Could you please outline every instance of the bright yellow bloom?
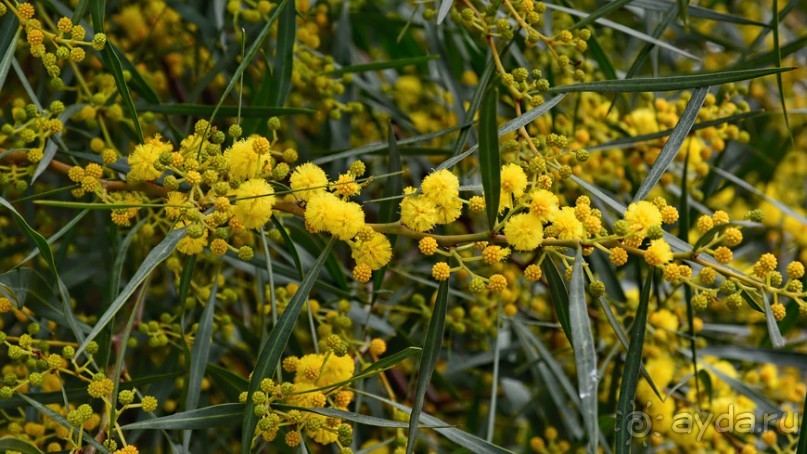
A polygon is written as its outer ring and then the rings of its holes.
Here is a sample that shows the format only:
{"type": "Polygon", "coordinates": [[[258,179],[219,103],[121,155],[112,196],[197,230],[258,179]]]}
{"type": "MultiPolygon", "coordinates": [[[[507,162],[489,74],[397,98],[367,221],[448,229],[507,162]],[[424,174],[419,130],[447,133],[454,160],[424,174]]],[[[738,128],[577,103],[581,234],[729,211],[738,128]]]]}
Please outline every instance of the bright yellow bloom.
{"type": "Polygon", "coordinates": [[[459,180],[452,172],[446,169],[442,169],[432,173],[423,179],[421,187],[424,195],[436,205],[441,206],[453,206],[458,201],[459,193],[459,180]]]}
{"type": "Polygon", "coordinates": [[[290,178],[290,188],[294,191],[296,196],[305,201],[309,201],[314,194],[323,193],[328,184],[328,178],[324,171],[318,166],[312,163],[305,163],[296,167],[290,178]]]}
{"type": "Polygon", "coordinates": [[[522,213],[510,217],[504,228],[504,233],[508,243],[512,245],[516,250],[527,251],[536,249],[541,243],[543,239],[543,227],[538,218],[527,213],[522,213]]]}
{"type": "Polygon", "coordinates": [[[645,256],[645,260],[649,265],[654,266],[670,262],[673,258],[673,254],[670,246],[664,239],[660,239],[656,240],[653,240],[647,250],[645,256]]]}
{"type": "Polygon", "coordinates": [[[438,212],[434,203],[429,199],[422,195],[411,195],[403,198],[401,205],[401,219],[402,223],[411,229],[418,232],[424,232],[432,229],[438,221],[438,212]]]}
{"type": "Polygon", "coordinates": [[[437,224],[448,224],[455,221],[460,217],[462,209],[462,202],[458,196],[451,199],[449,203],[445,204],[436,204],[437,216],[437,224]]]}
{"type": "Polygon", "coordinates": [[[163,172],[154,168],[154,164],[159,162],[160,155],[164,152],[172,152],[172,145],[162,142],[157,137],[149,140],[144,144],[137,145],[134,150],[127,158],[130,168],[126,178],[131,182],[142,181],[150,181],[159,178],[163,172]]]}
{"type": "Polygon", "coordinates": [[[512,196],[517,198],[523,195],[528,183],[526,174],[519,164],[509,163],[501,167],[501,191],[499,205],[499,212],[512,206],[512,196]]]}
{"type": "Polygon", "coordinates": [[[168,193],[166,204],[164,208],[165,212],[169,219],[177,219],[181,213],[182,207],[190,207],[191,205],[187,203],[188,199],[187,195],[183,193],[174,191],[168,193]]]}
{"type": "Polygon", "coordinates": [[[329,192],[323,191],[318,193],[313,194],[308,201],[305,211],[305,220],[310,230],[317,232],[326,230],[326,219],[335,205],[339,202],[338,197],[329,192]]]}
{"type": "Polygon", "coordinates": [[[659,132],[659,125],[655,112],[649,108],[640,108],[635,110],[626,117],[626,121],[634,128],[637,135],[641,135],[659,132]]]}
{"type": "Polygon", "coordinates": [[[258,229],[264,225],[270,220],[275,199],[273,195],[274,191],[270,184],[264,180],[259,178],[253,178],[243,183],[235,190],[236,202],[232,211],[236,219],[247,229],[258,229]]]}
{"type": "Polygon", "coordinates": [[[557,196],[553,193],[544,189],[539,189],[531,194],[532,199],[530,205],[530,213],[542,222],[547,222],[558,210],[558,206],[559,204],[557,196]]]}
{"type": "Polygon", "coordinates": [[[247,180],[266,173],[271,172],[271,166],[269,154],[260,155],[254,151],[253,145],[255,141],[255,136],[237,141],[223,153],[229,165],[229,174],[231,179],[236,180],[247,180]]]}
{"type": "MultiPolygon", "coordinates": [[[[182,253],[188,255],[193,255],[201,253],[208,244],[208,233],[207,229],[204,229],[203,237],[197,238],[192,238],[188,236],[183,237],[177,244],[176,249],[182,253]]],[[[178,228],[184,227],[184,225],[178,225],[178,228]]]]}
{"type": "Polygon", "coordinates": [[[332,211],[327,212],[324,219],[325,225],[325,229],[334,236],[343,241],[349,240],[356,236],[365,224],[363,210],[357,203],[344,201],[337,198],[334,204],[332,202],[332,211]]]}
{"type": "Polygon", "coordinates": [[[644,234],[649,227],[661,225],[663,219],[660,211],[657,206],[650,202],[646,201],[640,201],[629,205],[625,214],[625,219],[628,223],[629,227],[632,231],[644,234]]]}
{"type": "Polygon", "coordinates": [[[558,239],[579,239],[584,237],[584,226],[576,217],[574,208],[570,207],[564,207],[554,214],[551,219],[553,229],[558,239]]]}
{"type": "Polygon", "coordinates": [[[369,238],[363,241],[359,240],[352,246],[352,258],[359,264],[365,264],[372,270],[378,270],[389,262],[392,256],[392,249],[389,241],[386,236],[380,233],[373,231],[369,238]]]}
{"type": "Polygon", "coordinates": [[[332,354],[327,356],[327,361],[325,361],[326,356],[322,354],[309,354],[300,358],[297,367],[294,383],[309,383],[319,387],[325,387],[348,380],[352,377],[355,371],[355,364],[353,358],[347,355],[340,357],[332,354]]]}

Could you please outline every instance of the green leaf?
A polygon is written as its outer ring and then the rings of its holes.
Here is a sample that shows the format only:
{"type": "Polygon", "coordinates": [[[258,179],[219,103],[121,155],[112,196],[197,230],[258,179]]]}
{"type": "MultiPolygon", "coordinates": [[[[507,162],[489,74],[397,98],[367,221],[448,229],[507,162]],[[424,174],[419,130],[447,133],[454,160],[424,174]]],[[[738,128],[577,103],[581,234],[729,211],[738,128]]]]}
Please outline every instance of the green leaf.
{"type": "Polygon", "coordinates": [[[344,66],[324,74],[334,76],[352,73],[356,73],[389,69],[396,69],[414,65],[419,65],[435,59],[439,58],[439,55],[422,55],[424,56],[410,57],[384,61],[378,61],[370,63],[344,66]]]}
{"type": "Polygon", "coordinates": [[[412,356],[423,350],[420,347],[410,346],[402,350],[393,354],[380,359],[361,371],[357,376],[365,376],[391,368],[412,356]]]}
{"type": "Polygon", "coordinates": [[[501,187],[501,159],[497,129],[497,117],[498,89],[489,88],[482,100],[479,117],[479,164],[484,195],[488,223],[488,227],[491,231],[495,228],[499,206],[501,187]]]}
{"type": "Polygon", "coordinates": [[[402,184],[402,164],[401,157],[393,126],[389,123],[388,128],[389,155],[388,160],[388,172],[391,176],[387,179],[383,195],[387,200],[382,201],[379,211],[379,223],[385,223],[394,222],[398,209],[398,201],[389,198],[401,195],[403,191],[402,184]]]}
{"type": "Polygon", "coordinates": [[[272,221],[278,231],[279,231],[285,246],[291,256],[298,274],[298,279],[302,279],[304,274],[301,260],[296,246],[283,225],[277,217],[273,213],[272,217],[272,221]]]}
{"type": "MultiPolygon", "coordinates": [[[[721,13],[711,9],[686,3],[684,3],[687,8],[687,16],[722,22],[733,23],[745,25],[752,25],[762,27],[768,27],[768,24],[732,14],[721,13]]],[[[666,0],[634,0],[632,6],[655,11],[670,11],[671,2],[666,0]]],[[[679,8],[685,6],[677,3],[672,5],[677,13],[679,8]]]]}
{"type": "Polygon", "coordinates": [[[4,49],[2,58],[0,58],[0,93],[3,87],[16,52],[17,44],[21,29],[18,25],[18,21],[15,15],[11,14],[7,14],[0,21],[0,44],[0,49],[4,49]]]}
{"type": "Polygon", "coordinates": [[[230,400],[237,400],[240,393],[247,390],[249,385],[248,381],[230,370],[211,363],[206,364],[206,373],[230,400]]]}
{"type": "Polygon", "coordinates": [[[426,392],[441,352],[448,300],[449,278],[440,284],[424,342],[418,372],[418,378],[413,405],[410,413],[407,449],[407,454],[414,452],[415,442],[426,392]]]}
{"type": "Polygon", "coordinates": [[[292,75],[297,24],[295,2],[288,0],[282,8],[283,10],[279,22],[277,34],[277,45],[273,68],[273,76],[271,80],[270,91],[272,98],[269,104],[274,107],[282,107],[285,103],[291,88],[291,79],[292,75]]]}
{"type": "MultiPolygon", "coordinates": [[[[61,415],[23,393],[15,393],[15,395],[19,397],[37,410],[37,411],[51,419],[62,426],[70,430],[74,429],[66,419],[61,415]]],[[[108,453],[107,449],[91,436],[87,436],[82,439],[87,443],[92,446],[101,453],[108,453]]]]}
{"type": "MultiPolygon", "coordinates": [[[[263,42],[267,37],[272,26],[289,0],[282,0],[273,11],[267,22],[263,27],[245,55],[243,55],[240,63],[231,77],[228,84],[222,93],[219,100],[209,116],[209,124],[212,124],[224,101],[230,92],[238,82],[244,72],[251,63],[253,58],[261,47],[263,42]]],[[[237,116],[238,107],[234,107],[235,114],[227,116],[237,116]]],[[[241,115],[244,115],[244,108],[242,107],[241,115]]]]}
{"type": "MultiPolygon", "coordinates": [[[[408,423],[384,419],[353,412],[345,411],[332,408],[315,408],[299,407],[287,405],[274,405],[271,407],[282,410],[296,410],[313,413],[332,418],[342,419],[364,425],[376,427],[399,428],[404,428],[408,427],[408,423]]],[[[444,426],[439,426],[421,425],[420,428],[425,428],[446,427],[444,426]]]]}
{"type": "Polygon", "coordinates": [[[593,12],[587,15],[573,26],[572,29],[582,28],[592,23],[596,20],[609,14],[621,8],[625,5],[632,2],[634,0],[615,0],[605,4],[593,12]]]}
{"type": "Polygon", "coordinates": [[[186,228],[171,231],[165,238],[150,251],[131,279],[110,306],[101,317],[76,351],[77,356],[86,348],[88,343],[94,339],[112,320],[115,316],[123,307],[137,288],[149,275],[154,269],[174,252],[177,244],[186,234],[186,228]]]}
{"type": "Polygon", "coordinates": [[[568,339],[573,340],[573,336],[571,330],[569,316],[569,298],[565,282],[552,259],[548,257],[542,262],[541,266],[543,273],[546,277],[548,284],[548,288],[554,309],[562,328],[568,339]]]}
{"type": "MultiPolygon", "coordinates": [[[[447,423],[435,417],[425,414],[418,415],[424,425],[435,427],[435,431],[451,441],[475,454],[512,454],[512,451],[507,450],[498,446],[491,444],[480,438],[453,427],[447,423]]],[[[392,401],[376,395],[357,391],[366,396],[384,403],[406,413],[410,414],[410,422],[413,409],[401,404],[392,401]]]]}
{"type": "Polygon", "coordinates": [[[707,86],[695,90],[692,94],[690,99],[679,120],[658,156],[653,166],[635,194],[633,198],[634,202],[644,200],[666,171],[669,165],[677,155],[692,126],[698,117],[698,114],[709,90],[707,86]]]}
{"type": "MultiPolygon", "coordinates": [[[[238,106],[220,106],[217,108],[213,106],[200,104],[187,104],[165,103],[163,104],[152,104],[141,106],[141,111],[183,116],[211,116],[215,113],[219,113],[226,117],[236,117],[238,114],[238,106]]],[[[280,116],[296,114],[310,114],[315,112],[314,110],[305,108],[294,108],[263,106],[241,106],[241,116],[245,118],[262,118],[274,116],[280,116]]]]}
{"type": "Polygon", "coordinates": [[[19,452],[23,454],[40,454],[43,452],[34,445],[21,439],[9,437],[0,438],[0,451],[5,452],[19,452]]]}
{"type": "Polygon", "coordinates": [[[713,172],[730,181],[736,185],[764,200],[773,205],[787,215],[806,226],[807,224],[807,218],[794,210],[794,209],[763,192],[747,182],[731,173],[717,167],[711,167],[713,172]]]}
{"type": "MultiPolygon", "coordinates": [[[[262,346],[249,385],[249,396],[257,391],[261,380],[272,375],[284,351],[302,308],[328,257],[336,239],[332,237],[328,242],[317,259],[311,267],[295,293],[262,346]]],[[[248,398],[242,416],[242,454],[250,453],[252,440],[257,422],[252,399],[248,398]]]]}
{"type": "MultiPolygon", "coordinates": [[[[47,239],[47,243],[51,245],[60,239],[66,233],[72,229],[75,225],[85,217],[89,210],[84,210],[80,212],[72,219],[55,233],[47,239]]],[[[40,254],[41,250],[37,248],[27,255],[20,263],[25,263],[29,261],[40,254]]]]}
{"type": "MultiPolygon", "coordinates": [[[[0,206],[5,206],[12,215],[27,237],[33,241],[50,268],[58,289],[62,303],[62,307],[64,315],[73,334],[77,340],[83,340],[83,334],[78,321],[70,305],[70,298],[68,290],[59,275],[51,248],[47,240],[27,223],[26,221],[8,201],[0,196],[0,206]]],[[[12,268],[15,269],[21,265],[21,263],[12,268]]]]}
{"type": "MultiPolygon", "coordinates": [[[[195,410],[198,404],[202,381],[209,358],[213,331],[213,324],[217,295],[219,270],[218,268],[212,278],[212,286],[209,297],[198,324],[198,328],[195,334],[190,359],[190,367],[187,385],[187,393],[185,403],[185,411],[195,410]]],[[[183,448],[187,453],[189,448],[191,431],[183,431],[183,448]]]]}
{"type": "Polygon", "coordinates": [[[639,303],[631,332],[630,346],[628,350],[625,363],[621,375],[621,383],[616,416],[617,420],[617,427],[615,447],[615,454],[630,453],[631,435],[629,429],[630,415],[633,411],[635,393],[639,375],[639,370],[642,363],[642,355],[647,319],[649,301],[654,279],[654,269],[648,269],[645,283],[642,289],[639,303]]]}
{"type": "MultiPolygon", "coordinates": [[[[123,100],[124,107],[132,119],[139,142],[144,143],[144,138],[138,115],[130,92],[124,77],[122,64],[116,53],[112,50],[112,46],[107,45],[101,52],[102,59],[104,66],[112,75],[115,81],[119,93],[123,100]]],[[[91,14],[95,33],[104,33],[104,17],[106,5],[106,0],[97,0],[92,2],[91,14]]]]}
{"type": "MultiPolygon", "coordinates": [[[[497,132],[498,136],[501,136],[525,126],[549,111],[553,107],[557,105],[566,95],[560,95],[546,101],[542,104],[507,122],[500,127],[497,132]]],[[[480,147],[477,145],[469,148],[465,151],[445,161],[438,166],[437,170],[453,167],[453,166],[472,154],[480,147]]]]}
{"type": "Polygon", "coordinates": [[[131,78],[128,82],[136,92],[147,102],[153,104],[159,104],[159,97],[151,86],[143,77],[140,72],[135,66],[118,47],[108,41],[106,45],[112,50],[119,60],[124,70],[129,71],[131,78]]]}
{"type": "Polygon", "coordinates": [[[772,68],[764,69],[733,70],[694,74],[648,78],[638,78],[626,80],[609,80],[578,84],[557,86],[550,88],[549,93],[553,94],[575,92],[602,92],[606,93],[621,92],[644,92],[669,91],[689,89],[723,84],[758,78],[782,72],[790,71],[796,68],[772,68]]]}
{"type": "Polygon", "coordinates": [[[581,248],[577,248],[573,266],[569,294],[569,313],[570,325],[573,335],[572,342],[577,373],[579,395],[581,402],[580,410],[585,424],[588,437],[587,453],[592,454],[598,453],[598,443],[599,439],[597,402],[598,396],[598,382],[597,357],[585,293],[585,277],[582,267],[584,261],[581,248]]]}
{"type": "Polygon", "coordinates": [[[237,403],[227,403],[179,413],[167,416],[140,421],[128,424],[121,427],[124,430],[155,430],[159,429],[168,430],[194,430],[215,428],[237,424],[244,412],[245,404],[237,403]]]}
{"type": "Polygon", "coordinates": [[[807,370],[807,355],[796,351],[786,351],[729,344],[727,345],[713,345],[700,348],[700,353],[705,356],[713,356],[727,360],[738,361],[744,361],[762,364],[774,364],[781,367],[793,367],[803,370],[807,370]]]}

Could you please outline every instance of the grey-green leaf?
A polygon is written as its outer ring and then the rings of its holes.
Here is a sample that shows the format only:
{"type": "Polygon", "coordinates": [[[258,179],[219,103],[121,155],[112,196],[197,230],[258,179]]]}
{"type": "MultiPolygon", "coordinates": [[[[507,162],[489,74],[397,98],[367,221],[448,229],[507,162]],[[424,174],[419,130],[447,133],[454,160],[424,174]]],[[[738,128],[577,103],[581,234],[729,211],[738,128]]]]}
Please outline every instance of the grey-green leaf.
{"type": "Polygon", "coordinates": [[[125,304],[136,289],[158,265],[164,261],[175,249],[177,244],[186,234],[185,228],[172,231],[158,244],[150,251],[133,276],[118,296],[112,303],[107,310],[99,319],[91,331],[78,348],[76,354],[83,352],[89,342],[93,340],[112,320],[125,304]]]}
{"type": "Polygon", "coordinates": [[[709,91],[708,87],[703,87],[695,90],[692,95],[678,122],[661,151],[649,173],[640,186],[633,198],[633,202],[645,199],[655,185],[666,171],[669,165],[678,153],[692,126],[696,120],[701,107],[709,91]]]}
{"type": "Polygon", "coordinates": [[[213,428],[237,424],[244,411],[244,404],[236,403],[228,403],[216,405],[157,418],[135,422],[122,426],[121,429],[126,430],[140,430],[144,429],[155,430],[161,429],[168,430],[193,430],[213,428]]]}
{"type": "Polygon", "coordinates": [[[598,384],[597,358],[585,294],[585,278],[582,267],[583,263],[582,249],[578,247],[573,266],[569,294],[569,315],[570,325],[573,335],[572,342],[577,373],[578,385],[578,390],[581,402],[581,411],[588,437],[587,453],[592,454],[597,454],[599,437],[597,404],[598,394],[597,390],[598,384]]]}
{"type": "Polygon", "coordinates": [[[407,449],[407,454],[414,452],[415,440],[426,392],[439,357],[442,345],[447,308],[449,280],[441,281],[424,342],[419,369],[419,373],[414,402],[410,413],[407,449]]]}
{"type": "Polygon", "coordinates": [[[489,89],[483,98],[480,110],[479,131],[479,152],[480,170],[485,200],[486,211],[489,229],[493,230],[496,224],[501,190],[501,160],[497,130],[497,113],[498,89],[489,89]]]}
{"type": "MultiPolygon", "coordinates": [[[[249,396],[258,390],[260,381],[272,374],[276,367],[287,344],[302,308],[328,257],[335,242],[335,238],[331,238],[323,249],[320,255],[311,267],[284,311],[262,346],[249,384],[249,396]]],[[[241,450],[242,454],[248,454],[251,449],[251,443],[257,422],[257,418],[254,413],[254,403],[248,398],[242,416],[242,445],[241,450]]]]}

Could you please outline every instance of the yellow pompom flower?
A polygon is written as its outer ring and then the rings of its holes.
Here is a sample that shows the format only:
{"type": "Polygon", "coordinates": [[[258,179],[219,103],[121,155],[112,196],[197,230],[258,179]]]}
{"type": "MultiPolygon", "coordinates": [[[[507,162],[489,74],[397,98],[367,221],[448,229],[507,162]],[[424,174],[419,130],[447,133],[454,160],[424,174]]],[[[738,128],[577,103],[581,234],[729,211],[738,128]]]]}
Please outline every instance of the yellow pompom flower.
{"type": "MultiPolygon", "coordinates": [[[[183,237],[177,244],[176,249],[180,252],[187,255],[195,255],[201,253],[208,244],[208,230],[204,228],[204,232],[202,236],[198,238],[192,238],[188,236],[183,237]]],[[[178,225],[177,228],[185,227],[184,223],[183,225],[178,225]]]]}
{"type": "Polygon", "coordinates": [[[360,205],[356,203],[343,201],[337,198],[335,202],[331,204],[332,211],[327,212],[324,219],[325,229],[340,240],[345,241],[349,240],[356,236],[365,224],[364,217],[364,213],[360,205]]]}
{"type": "Polygon", "coordinates": [[[646,201],[640,201],[629,205],[625,214],[625,218],[631,230],[642,234],[646,233],[647,229],[652,226],[657,226],[662,224],[662,215],[657,206],[650,202],[646,201]]]}
{"type": "Polygon", "coordinates": [[[355,371],[355,364],[353,358],[347,355],[340,357],[332,354],[327,356],[327,362],[324,354],[309,354],[300,358],[297,367],[297,371],[294,379],[295,383],[309,383],[321,387],[326,387],[331,385],[349,380],[353,375],[355,371]]]}
{"type": "Polygon", "coordinates": [[[520,197],[523,195],[528,183],[527,176],[523,169],[518,164],[510,163],[501,167],[501,191],[499,205],[499,212],[512,206],[512,197],[520,197]]]}
{"type": "Polygon", "coordinates": [[[413,230],[419,232],[424,232],[432,229],[438,221],[438,213],[437,208],[431,200],[422,195],[411,195],[404,198],[401,203],[401,220],[404,225],[413,230]]]}
{"type": "Polygon", "coordinates": [[[584,232],[585,232],[583,224],[577,219],[574,208],[570,207],[563,207],[551,217],[552,226],[557,238],[565,240],[572,239],[579,239],[584,237],[584,232]]]}
{"type": "Polygon", "coordinates": [[[182,208],[187,207],[191,207],[191,205],[187,203],[188,199],[187,195],[183,193],[174,191],[168,193],[164,210],[169,219],[177,219],[181,214],[182,208]]]}
{"type": "Polygon", "coordinates": [[[328,178],[324,171],[318,166],[312,163],[305,163],[296,167],[290,178],[290,186],[297,197],[305,201],[309,201],[313,195],[324,192],[328,184],[328,178]]]}
{"type": "Polygon", "coordinates": [[[271,166],[269,154],[260,155],[254,149],[255,137],[251,137],[246,139],[242,139],[236,142],[224,152],[225,159],[229,165],[229,174],[231,179],[236,180],[248,180],[265,173],[271,172],[271,166]]]}
{"type": "Polygon", "coordinates": [[[542,222],[547,222],[558,210],[558,206],[559,204],[557,196],[553,193],[544,189],[540,189],[531,193],[530,213],[542,222]]]}
{"type": "Polygon", "coordinates": [[[460,217],[462,208],[462,202],[457,195],[451,199],[449,203],[445,204],[436,204],[437,216],[437,224],[448,224],[455,221],[460,217]]]}
{"type": "Polygon", "coordinates": [[[160,155],[164,152],[172,152],[172,146],[167,143],[161,142],[158,137],[149,140],[144,144],[137,145],[134,150],[127,158],[130,169],[127,175],[127,179],[132,182],[143,181],[150,181],[159,178],[163,172],[155,168],[154,164],[159,162],[160,155]]]}
{"type": "Polygon", "coordinates": [[[326,230],[326,220],[333,208],[339,201],[337,196],[329,192],[322,191],[311,196],[306,207],[304,215],[307,226],[313,232],[318,232],[326,230]]]}
{"type": "Polygon", "coordinates": [[[272,213],[272,208],[275,202],[274,191],[270,184],[264,180],[259,178],[253,178],[241,184],[235,191],[236,201],[232,211],[235,218],[247,229],[258,229],[264,225],[270,220],[272,213]]]}
{"type": "Polygon", "coordinates": [[[673,254],[669,244],[663,239],[652,240],[646,251],[645,256],[645,261],[652,266],[656,266],[670,262],[673,258],[673,254]]]}
{"type": "Polygon", "coordinates": [[[373,231],[367,239],[357,241],[352,247],[352,257],[357,263],[366,265],[372,270],[378,270],[389,262],[392,256],[392,250],[391,245],[386,236],[380,233],[373,231]]]}
{"type": "Polygon", "coordinates": [[[459,193],[459,180],[452,172],[446,169],[442,169],[432,173],[423,179],[421,187],[424,195],[436,205],[441,206],[453,206],[458,201],[459,193]]]}
{"type": "Polygon", "coordinates": [[[513,246],[516,250],[527,251],[536,249],[541,243],[543,239],[543,227],[538,218],[527,213],[522,213],[510,217],[504,228],[504,233],[509,244],[513,246]]]}

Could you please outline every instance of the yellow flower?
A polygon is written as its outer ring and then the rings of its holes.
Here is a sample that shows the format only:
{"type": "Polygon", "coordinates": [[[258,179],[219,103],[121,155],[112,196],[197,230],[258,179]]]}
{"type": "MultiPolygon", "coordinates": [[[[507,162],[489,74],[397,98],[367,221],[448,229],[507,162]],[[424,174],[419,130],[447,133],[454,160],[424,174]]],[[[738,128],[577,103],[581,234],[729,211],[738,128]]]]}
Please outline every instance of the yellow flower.
{"type": "Polygon", "coordinates": [[[164,152],[169,152],[173,150],[170,144],[162,142],[157,137],[149,140],[144,144],[137,145],[132,153],[128,156],[127,160],[130,166],[130,170],[127,175],[127,179],[134,182],[139,181],[149,181],[157,179],[162,175],[162,171],[158,170],[154,167],[154,163],[159,162],[160,155],[164,152]]]}
{"type": "Polygon", "coordinates": [[[530,213],[540,220],[542,222],[547,222],[558,210],[558,205],[559,205],[557,196],[553,193],[544,189],[539,189],[531,194],[532,199],[530,205],[530,213]]]}
{"type": "Polygon", "coordinates": [[[640,201],[629,205],[625,214],[625,220],[628,222],[629,228],[633,231],[645,234],[648,227],[661,225],[663,220],[660,210],[653,203],[646,201],[640,201]]]}
{"type": "Polygon", "coordinates": [[[446,204],[441,203],[436,205],[437,215],[437,224],[448,224],[454,221],[460,217],[462,208],[462,202],[457,195],[457,197],[452,198],[450,202],[446,204]]]}
{"type": "Polygon", "coordinates": [[[363,241],[357,241],[352,249],[352,256],[357,264],[365,264],[372,270],[378,270],[389,262],[392,255],[392,251],[390,243],[386,236],[380,233],[373,231],[369,238],[363,241]]]}
{"type": "Polygon", "coordinates": [[[510,217],[504,228],[504,233],[508,243],[512,245],[516,250],[527,251],[536,249],[541,244],[543,237],[543,228],[541,223],[536,217],[526,213],[522,213],[510,217]]]}
{"type": "Polygon", "coordinates": [[[236,142],[224,152],[224,156],[229,165],[229,174],[231,179],[236,180],[247,180],[271,171],[270,157],[268,153],[260,156],[253,148],[255,137],[251,137],[246,139],[242,139],[236,142]]]}
{"type": "Polygon", "coordinates": [[[655,266],[670,262],[674,258],[669,244],[663,239],[652,240],[647,250],[645,256],[645,260],[650,266],[655,266]]]}
{"type": "Polygon", "coordinates": [[[432,229],[438,221],[438,212],[434,203],[429,199],[422,195],[410,195],[403,198],[401,205],[401,219],[402,223],[414,231],[421,232],[427,231],[432,229]]]}
{"type": "Polygon", "coordinates": [[[324,171],[318,166],[312,163],[305,163],[296,167],[290,178],[290,188],[294,191],[296,196],[305,201],[309,201],[314,194],[323,193],[328,184],[328,178],[324,171]]]}
{"type": "MultiPolygon", "coordinates": [[[[183,237],[177,244],[176,250],[187,255],[193,255],[201,253],[208,244],[208,230],[204,229],[203,236],[198,238],[192,238],[188,236],[183,237]]],[[[178,225],[179,229],[185,225],[178,225]]]]}
{"type": "Polygon", "coordinates": [[[347,355],[340,357],[332,354],[327,356],[327,361],[325,361],[326,356],[322,354],[311,354],[301,357],[298,363],[294,383],[309,383],[319,387],[325,387],[348,380],[353,376],[355,370],[355,366],[353,358],[347,355]]]}
{"type": "Polygon", "coordinates": [[[640,108],[635,110],[629,115],[626,117],[626,121],[634,128],[636,133],[639,135],[654,133],[659,131],[659,127],[655,112],[649,108],[640,108]]]}
{"type": "Polygon", "coordinates": [[[233,214],[238,221],[247,229],[258,229],[264,225],[270,220],[272,213],[272,208],[275,201],[273,189],[269,183],[262,179],[258,178],[254,178],[242,183],[235,191],[235,195],[237,200],[233,208],[233,214]]]}
{"type": "Polygon", "coordinates": [[[177,191],[173,191],[168,193],[168,195],[164,209],[169,219],[177,219],[181,213],[182,207],[190,207],[191,205],[187,204],[188,198],[186,194],[177,191]]]}
{"type": "Polygon", "coordinates": [[[499,205],[499,212],[512,206],[512,196],[517,198],[523,195],[528,183],[526,174],[519,164],[509,163],[501,167],[501,191],[499,205]]]}
{"type": "Polygon", "coordinates": [[[312,195],[307,203],[304,215],[306,223],[311,231],[317,232],[326,230],[326,219],[332,211],[334,206],[340,201],[334,194],[323,191],[312,195]]]}
{"type": "Polygon", "coordinates": [[[432,173],[424,178],[421,187],[424,195],[436,205],[451,206],[458,200],[459,194],[459,180],[453,173],[446,169],[442,169],[432,173]]]}
{"type": "Polygon", "coordinates": [[[584,226],[576,217],[574,208],[570,207],[564,207],[554,214],[551,219],[553,229],[558,239],[579,239],[584,237],[584,226]]]}
{"type": "Polygon", "coordinates": [[[327,212],[324,221],[326,230],[339,239],[343,241],[347,241],[356,236],[364,225],[364,213],[361,207],[357,203],[344,201],[338,199],[332,204],[332,211],[327,212]]]}
{"type": "MultiPolygon", "coordinates": [[[[321,427],[315,430],[312,430],[306,427],[306,435],[320,444],[326,445],[337,441],[338,437],[336,431],[326,430],[327,424],[331,419],[321,415],[310,413],[308,417],[310,419],[316,419],[321,421],[321,427]]],[[[335,420],[341,423],[341,420],[335,420]]]]}

